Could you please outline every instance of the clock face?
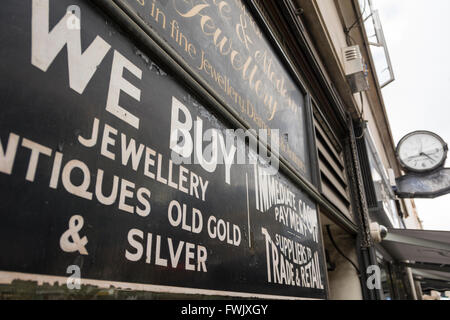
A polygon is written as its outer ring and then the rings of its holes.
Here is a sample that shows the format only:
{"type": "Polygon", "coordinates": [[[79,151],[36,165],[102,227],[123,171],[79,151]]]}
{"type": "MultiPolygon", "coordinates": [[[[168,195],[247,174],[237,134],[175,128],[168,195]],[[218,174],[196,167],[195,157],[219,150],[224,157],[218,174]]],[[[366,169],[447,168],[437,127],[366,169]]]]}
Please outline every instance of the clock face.
{"type": "Polygon", "coordinates": [[[443,165],[447,156],[447,145],[440,137],[433,133],[425,131],[418,131],[409,134],[400,141],[397,148],[397,154],[402,165],[406,169],[411,171],[420,172],[430,171],[443,165]]]}

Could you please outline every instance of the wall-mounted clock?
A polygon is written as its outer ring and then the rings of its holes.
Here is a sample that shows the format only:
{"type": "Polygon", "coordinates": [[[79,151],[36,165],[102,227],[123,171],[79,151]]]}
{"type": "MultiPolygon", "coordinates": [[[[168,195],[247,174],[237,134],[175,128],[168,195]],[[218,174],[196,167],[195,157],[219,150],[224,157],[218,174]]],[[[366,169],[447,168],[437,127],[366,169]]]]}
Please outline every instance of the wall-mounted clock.
{"type": "Polygon", "coordinates": [[[428,172],[443,166],[447,157],[448,147],[446,143],[437,135],[428,131],[415,131],[402,138],[398,144],[396,152],[401,165],[405,170],[419,173],[428,172]]]}

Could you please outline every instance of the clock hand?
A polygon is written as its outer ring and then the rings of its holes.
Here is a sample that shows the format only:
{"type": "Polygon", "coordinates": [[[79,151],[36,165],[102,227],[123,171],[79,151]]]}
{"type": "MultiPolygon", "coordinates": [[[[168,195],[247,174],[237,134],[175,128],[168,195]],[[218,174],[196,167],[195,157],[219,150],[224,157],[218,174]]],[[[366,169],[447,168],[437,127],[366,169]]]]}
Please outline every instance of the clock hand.
{"type": "Polygon", "coordinates": [[[420,157],[422,155],[420,154],[417,155],[408,157],[406,160],[409,160],[420,157]]]}
{"type": "Polygon", "coordinates": [[[422,156],[426,156],[427,157],[434,162],[436,162],[435,159],[434,159],[427,154],[422,152],[421,153],[420,155],[422,156]]]}
{"type": "Polygon", "coordinates": [[[425,152],[426,154],[431,155],[435,154],[440,152],[442,150],[437,150],[439,151],[430,152],[432,151],[428,152],[425,152]]]}

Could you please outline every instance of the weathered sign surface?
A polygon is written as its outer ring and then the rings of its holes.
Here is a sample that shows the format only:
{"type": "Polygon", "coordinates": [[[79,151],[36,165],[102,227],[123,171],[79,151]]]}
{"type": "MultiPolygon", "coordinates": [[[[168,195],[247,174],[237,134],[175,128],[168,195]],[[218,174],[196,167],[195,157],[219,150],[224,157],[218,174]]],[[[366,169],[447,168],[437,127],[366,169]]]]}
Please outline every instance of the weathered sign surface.
{"type": "MultiPolygon", "coordinates": [[[[39,0],[19,1],[3,1],[0,12],[1,58],[0,102],[0,195],[0,271],[65,277],[69,266],[78,266],[83,281],[98,280],[172,288],[187,288],[231,292],[314,298],[325,298],[325,271],[316,205],[281,173],[268,175],[262,162],[239,164],[228,160],[237,157],[238,140],[228,145],[227,124],[199,102],[171,75],[158,66],[90,1],[60,0],[39,0]],[[225,162],[214,151],[209,158],[202,153],[208,148],[222,151],[225,162]],[[182,163],[176,155],[183,156],[182,163]]],[[[246,150],[249,156],[257,158],[253,150],[246,150]]],[[[220,72],[228,75],[228,67],[220,72]]],[[[201,46],[196,50],[201,58],[201,46]]]]}
{"type": "Polygon", "coordinates": [[[305,96],[298,88],[276,55],[270,44],[242,0],[205,1],[201,0],[184,1],[176,0],[153,1],[147,0],[121,0],[130,6],[143,21],[157,32],[223,99],[254,129],[278,129],[280,133],[280,152],[303,176],[310,178],[308,163],[304,114],[305,96]]]}

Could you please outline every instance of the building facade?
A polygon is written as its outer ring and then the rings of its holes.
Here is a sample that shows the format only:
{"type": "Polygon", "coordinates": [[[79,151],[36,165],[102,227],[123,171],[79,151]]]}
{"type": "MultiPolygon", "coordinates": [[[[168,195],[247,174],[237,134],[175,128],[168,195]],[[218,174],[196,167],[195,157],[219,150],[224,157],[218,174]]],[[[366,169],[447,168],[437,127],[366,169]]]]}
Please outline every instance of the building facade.
{"type": "Polygon", "coordinates": [[[192,1],[170,0],[30,0],[23,4],[7,0],[0,11],[2,40],[2,73],[9,77],[1,82],[2,115],[0,119],[2,215],[0,273],[1,297],[68,297],[87,298],[108,297],[171,298],[188,297],[314,299],[417,299],[421,294],[408,266],[394,257],[378,240],[374,222],[389,229],[422,229],[413,200],[396,198],[392,178],[401,176],[381,87],[366,25],[370,2],[353,0],[219,0],[192,1]],[[364,71],[348,73],[345,50],[356,46],[364,71]]]}

